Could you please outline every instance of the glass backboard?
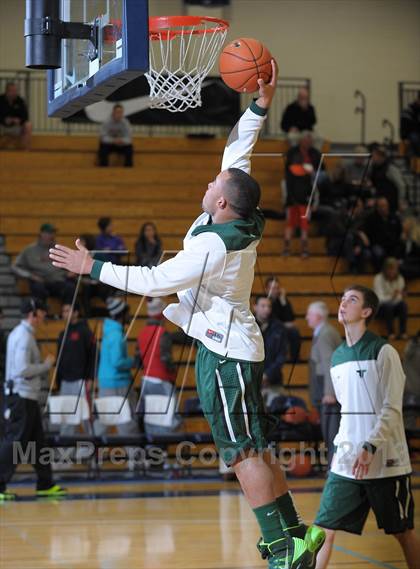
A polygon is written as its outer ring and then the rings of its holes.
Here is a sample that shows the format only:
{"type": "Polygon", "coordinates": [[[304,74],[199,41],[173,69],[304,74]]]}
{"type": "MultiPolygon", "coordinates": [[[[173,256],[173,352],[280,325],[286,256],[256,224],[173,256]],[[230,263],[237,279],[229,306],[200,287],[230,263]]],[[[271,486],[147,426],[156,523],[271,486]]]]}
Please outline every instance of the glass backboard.
{"type": "Polygon", "coordinates": [[[118,88],[147,71],[149,64],[148,15],[148,0],[60,0],[60,19],[66,22],[80,22],[91,25],[97,26],[97,36],[96,47],[89,39],[62,39],[61,69],[48,71],[48,116],[68,117],[86,106],[101,100],[118,88]]]}

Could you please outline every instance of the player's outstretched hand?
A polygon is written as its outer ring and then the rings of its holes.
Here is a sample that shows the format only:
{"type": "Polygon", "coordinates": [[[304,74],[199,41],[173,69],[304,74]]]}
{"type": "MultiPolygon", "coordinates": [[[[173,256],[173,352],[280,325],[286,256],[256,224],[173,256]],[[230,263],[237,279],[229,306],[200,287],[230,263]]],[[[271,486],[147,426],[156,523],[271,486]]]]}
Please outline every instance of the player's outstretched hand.
{"type": "Polygon", "coordinates": [[[256,102],[259,107],[265,108],[269,108],[275,93],[277,83],[278,73],[278,66],[276,61],[273,58],[271,61],[272,69],[271,80],[266,84],[263,79],[258,79],[259,91],[259,97],[256,102]]]}
{"type": "Polygon", "coordinates": [[[77,248],[76,251],[65,246],[58,244],[49,250],[49,256],[54,266],[78,274],[90,274],[94,262],[92,258],[90,257],[88,249],[84,247],[78,238],[75,243],[77,248]]]}

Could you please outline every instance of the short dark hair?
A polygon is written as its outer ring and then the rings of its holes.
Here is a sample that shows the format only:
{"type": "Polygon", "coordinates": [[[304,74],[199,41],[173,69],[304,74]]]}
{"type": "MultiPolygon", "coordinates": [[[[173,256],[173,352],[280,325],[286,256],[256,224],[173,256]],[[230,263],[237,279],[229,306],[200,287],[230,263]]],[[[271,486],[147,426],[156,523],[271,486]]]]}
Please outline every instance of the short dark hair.
{"type": "Polygon", "coordinates": [[[80,239],[84,241],[85,245],[88,250],[95,250],[95,238],[92,234],[86,233],[80,235],[80,239]]]}
{"type": "Polygon", "coordinates": [[[41,310],[47,312],[47,308],[46,304],[42,299],[29,297],[22,299],[21,304],[21,315],[27,316],[32,313],[36,314],[37,310],[41,310]]]}
{"type": "Polygon", "coordinates": [[[111,217],[100,217],[97,223],[98,228],[102,231],[102,232],[106,230],[106,229],[110,224],[112,220],[111,217]]]}
{"type": "Polygon", "coordinates": [[[114,103],[113,110],[119,109],[117,108],[124,109],[123,105],[119,103],[116,103],[115,105],[114,103]]]}
{"type": "Polygon", "coordinates": [[[256,306],[261,299],[270,300],[268,301],[272,302],[271,298],[266,295],[260,294],[258,295],[256,295],[254,301],[254,303],[256,306]]]}
{"type": "Polygon", "coordinates": [[[363,308],[370,308],[372,311],[370,316],[366,320],[367,326],[375,316],[378,310],[379,304],[379,299],[375,292],[371,289],[365,286],[357,284],[353,284],[346,287],[343,293],[353,290],[360,292],[363,296],[363,308]]]}
{"type": "Polygon", "coordinates": [[[74,303],[68,302],[63,302],[63,306],[66,305],[71,306],[73,311],[75,311],[80,312],[81,308],[81,305],[79,301],[75,301],[74,303]]]}
{"type": "Polygon", "coordinates": [[[229,173],[229,177],[225,183],[225,197],[232,210],[242,218],[249,218],[259,204],[261,194],[261,190],[257,181],[251,176],[242,170],[237,168],[230,168],[226,171],[229,173]]]}

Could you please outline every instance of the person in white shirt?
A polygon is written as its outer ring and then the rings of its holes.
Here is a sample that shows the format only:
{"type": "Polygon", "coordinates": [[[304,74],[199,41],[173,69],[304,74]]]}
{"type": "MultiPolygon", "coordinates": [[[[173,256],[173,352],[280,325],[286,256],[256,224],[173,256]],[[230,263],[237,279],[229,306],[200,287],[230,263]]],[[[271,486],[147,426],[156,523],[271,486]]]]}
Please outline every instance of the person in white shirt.
{"type": "Polygon", "coordinates": [[[379,299],[380,303],[377,318],[384,319],[386,324],[388,337],[391,340],[395,339],[393,320],[399,317],[399,337],[403,339],[407,339],[406,331],[408,307],[404,299],[406,286],[404,277],[399,272],[399,264],[396,258],[390,257],[384,261],[382,272],[377,274],[374,278],[374,290],[379,299]]]}
{"type": "Polygon", "coordinates": [[[338,320],[344,326],[346,339],[333,353],[331,367],[331,375],[337,399],[341,406],[341,420],[339,430],[334,442],[336,448],[330,472],[322,496],[315,522],[326,529],[327,538],[317,560],[316,569],[327,569],[336,531],[340,530],[360,535],[362,531],[370,510],[374,512],[379,528],[396,538],[402,547],[409,569],[417,569],[420,556],[420,542],[414,531],[414,503],[411,488],[411,467],[403,423],[402,406],[405,378],[398,352],[382,338],[367,330],[367,325],[375,315],[379,302],[373,290],[360,285],[351,285],[345,290],[338,310],[338,320]]]}
{"type": "Polygon", "coordinates": [[[250,157],[275,91],[278,70],[272,60],[272,77],[269,83],[259,80],[259,96],[244,113],[228,139],[222,162],[222,170],[208,186],[202,204],[204,212],[192,225],[184,240],[184,247],[175,257],[155,267],[121,266],[92,260],[80,243],[76,242],[77,251],[58,245],[49,252],[54,265],[80,274],[89,273],[104,283],[134,293],[157,298],[177,292],[180,303],[165,308],[164,315],[197,341],[196,372],[197,388],[203,410],[212,430],[213,438],[225,463],[233,467],[249,504],[253,509],[262,533],[259,549],[267,557],[270,568],[283,569],[314,568],[317,553],[324,540],[324,531],[312,526],[307,530],[297,514],[280,465],[268,450],[266,418],[261,393],[261,385],[264,368],[264,347],[261,332],[250,310],[250,296],[253,282],[257,246],[262,236],[264,218],[258,206],[261,192],[258,183],[250,175],[250,157]]]}
{"type": "Polygon", "coordinates": [[[44,435],[39,401],[43,376],[48,373],[56,358],[50,354],[42,362],[35,336],[35,329],[44,322],[47,307],[38,299],[23,299],[21,310],[24,319],[9,334],[7,342],[5,384],[5,432],[0,445],[0,502],[16,499],[15,494],[7,491],[6,487],[23,457],[35,468],[37,479],[37,497],[62,496],[66,494],[65,490],[53,482],[51,463],[43,456],[44,444],[44,435]]]}

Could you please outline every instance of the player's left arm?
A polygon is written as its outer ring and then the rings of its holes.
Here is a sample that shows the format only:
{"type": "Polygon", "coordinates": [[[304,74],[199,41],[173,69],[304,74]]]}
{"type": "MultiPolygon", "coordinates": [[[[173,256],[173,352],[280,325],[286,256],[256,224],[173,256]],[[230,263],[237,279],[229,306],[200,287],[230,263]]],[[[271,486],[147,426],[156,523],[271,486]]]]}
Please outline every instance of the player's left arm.
{"type": "Polygon", "coordinates": [[[274,96],[276,87],[278,74],[277,65],[274,59],[272,61],[272,74],[270,82],[266,83],[261,79],[258,80],[259,90],[259,96],[242,115],[238,122],[232,130],[227,141],[222,162],[222,171],[231,168],[238,168],[249,174],[251,170],[251,157],[254,146],[258,138],[259,133],[266,119],[266,115],[274,96]]]}
{"type": "Polygon", "coordinates": [[[389,439],[392,433],[398,426],[401,420],[403,395],[405,380],[405,375],[403,370],[398,352],[390,345],[386,343],[381,349],[379,353],[377,363],[380,380],[380,387],[383,399],[382,406],[378,413],[376,422],[363,446],[362,450],[358,456],[353,467],[353,472],[358,479],[362,478],[368,473],[370,464],[376,451],[389,439]]]}

